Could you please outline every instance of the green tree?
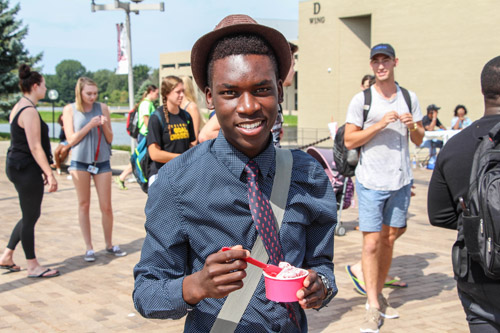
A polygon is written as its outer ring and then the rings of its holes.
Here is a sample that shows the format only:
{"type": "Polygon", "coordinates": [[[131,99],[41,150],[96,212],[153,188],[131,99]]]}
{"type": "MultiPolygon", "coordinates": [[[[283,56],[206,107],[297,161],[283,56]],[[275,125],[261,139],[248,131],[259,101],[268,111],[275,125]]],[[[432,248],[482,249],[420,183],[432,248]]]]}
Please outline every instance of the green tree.
{"type": "Polygon", "coordinates": [[[91,76],[98,86],[99,90],[101,93],[106,92],[108,88],[108,84],[110,80],[110,77],[114,74],[109,70],[105,69],[101,69],[93,73],[92,74],[91,76]]]}
{"type": "Polygon", "coordinates": [[[47,75],[45,76],[47,88],[57,90],[59,94],[59,102],[64,104],[74,102],[75,100],[75,86],[79,77],[84,76],[90,76],[91,73],[87,73],[86,69],[79,61],[73,60],[62,60],[56,67],[56,74],[52,75],[47,75]]]}
{"type": "Polygon", "coordinates": [[[16,4],[13,8],[9,9],[9,0],[0,0],[0,111],[8,113],[19,97],[18,78],[17,68],[23,63],[27,63],[33,65],[43,57],[41,53],[32,57],[29,56],[29,52],[25,48],[22,41],[28,34],[28,27],[22,25],[22,20],[16,20],[15,17],[18,13],[20,9],[20,5],[16,4]]]}
{"type": "Polygon", "coordinates": [[[119,104],[121,95],[121,91],[119,90],[115,90],[111,92],[109,96],[109,103],[110,105],[115,104],[119,104]]]}
{"type": "MultiPolygon", "coordinates": [[[[145,81],[144,81],[136,92],[135,95],[135,100],[136,106],[142,99],[142,97],[144,93],[147,89],[147,86],[152,85],[152,84],[158,87],[158,85],[154,83],[150,80],[149,79],[145,81]]],[[[152,102],[156,108],[159,104],[158,99],[152,102]]]]}
{"type": "Polygon", "coordinates": [[[150,75],[149,79],[155,86],[160,87],[159,76],[159,70],[160,69],[156,68],[154,69],[153,69],[150,75]]]}
{"type": "Polygon", "coordinates": [[[128,95],[129,97],[128,91],[120,91],[119,104],[122,105],[127,105],[128,101],[128,95]]]}
{"type": "Polygon", "coordinates": [[[77,81],[79,77],[87,75],[87,72],[85,68],[79,61],[75,60],[63,60],[55,67],[58,85],[57,89],[59,93],[60,99],[65,101],[67,103],[73,102],[75,99],[75,86],[77,81]]]}
{"type": "Polygon", "coordinates": [[[106,92],[111,95],[115,90],[122,91],[128,91],[128,79],[127,75],[117,75],[112,72],[110,76],[109,77],[106,92]]]}
{"type": "MultiPolygon", "coordinates": [[[[143,82],[149,78],[149,74],[151,70],[149,66],[141,64],[133,66],[134,87],[134,92],[137,92],[143,82]]],[[[128,88],[128,83],[127,85],[127,90],[128,88]]]]}

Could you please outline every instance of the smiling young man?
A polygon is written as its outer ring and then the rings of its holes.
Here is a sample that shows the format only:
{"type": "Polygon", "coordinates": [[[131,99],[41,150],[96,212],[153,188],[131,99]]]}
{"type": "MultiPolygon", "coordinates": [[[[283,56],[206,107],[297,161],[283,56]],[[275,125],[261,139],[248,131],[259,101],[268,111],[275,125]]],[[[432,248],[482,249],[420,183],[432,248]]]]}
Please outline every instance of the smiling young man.
{"type": "Polygon", "coordinates": [[[412,175],[409,157],[409,139],[419,146],[425,133],[421,122],[422,116],[417,97],[413,92],[409,92],[413,110],[409,110],[400,87],[395,83],[394,70],[398,63],[393,47],[388,44],[378,44],[371,49],[370,58],[370,65],[375,76],[375,83],[371,87],[372,103],[365,122],[363,118],[364,106],[364,95],[362,91],[353,97],[348,109],[345,132],[345,144],[348,149],[360,147],[360,161],[356,169],[356,187],[359,203],[359,227],[363,234],[362,267],[367,297],[365,321],[361,325],[360,332],[379,332],[380,316],[387,318],[396,318],[400,315],[389,304],[382,294],[382,289],[391,264],[394,242],[406,229],[406,217],[411,195],[412,175]]]}
{"type": "Polygon", "coordinates": [[[222,130],[217,138],[200,144],[167,164],[160,170],[157,181],[151,186],[146,211],[146,235],[140,261],[134,269],[135,285],[133,297],[136,308],[144,317],[177,319],[186,315],[185,332],[266,332],[270,331],[293,332],[307,332],[307,322],[304,309],[321,307],[327,304],[337,292],[333,271],[333,238],[336,221],[336,209],[333,191],[321,166],[310,156],[298,150],[292,151],[293,163],[282,223],[278,231],[275,223],[270,223],[268,228],[260,228],[258,206],[249,196],[258,192],[260,206],[266,206],[275,181],[277,153],[272,143],[271,132],[283,94],[282,83],[289,71],[291,61],[289,45],[282,34],[275,30],[258,24],[247,15],[232,15],[223,19],[213,31],[201,37],[193,46],[191,64],[195,81],[205,93],[208,107],[215,108],[222,130]],[[247,290],[252,281],[244,280],[250,268],[243,259],[260,239],[265,245],[270,238],[273,243],[266,251],[273,265],[281,261],[309,270],[302,287],[297,293],[298,302],[280,303],[268,300],[265,295],[264,280],[259,270],[255,291],[249,294],[249,302],[243,302],[242,315],[233,319],[235,309],[224,312],[225,302],[229,300],[233,292],[247,290]],[[223,246],[232,246],[232,250],[224,252],[220,251],[223,246]]]}

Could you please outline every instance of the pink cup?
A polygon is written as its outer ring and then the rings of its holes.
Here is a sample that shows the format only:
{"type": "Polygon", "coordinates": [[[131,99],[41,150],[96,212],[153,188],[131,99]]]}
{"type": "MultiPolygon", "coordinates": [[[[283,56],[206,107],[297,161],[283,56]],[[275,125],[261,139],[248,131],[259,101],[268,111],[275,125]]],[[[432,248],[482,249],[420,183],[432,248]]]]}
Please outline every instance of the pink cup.
{"type": "Polygon", "coordinates": [[[290,278],[280,279],[271,276],[263,272],[265,279],[266,297],[270,300],[278,302],[297,302],[298,300],[296,295],[297,291],[303,287],[303,282],[309,272],[304,270],[306,274],[302,276],[294,278],[290,278]]]}

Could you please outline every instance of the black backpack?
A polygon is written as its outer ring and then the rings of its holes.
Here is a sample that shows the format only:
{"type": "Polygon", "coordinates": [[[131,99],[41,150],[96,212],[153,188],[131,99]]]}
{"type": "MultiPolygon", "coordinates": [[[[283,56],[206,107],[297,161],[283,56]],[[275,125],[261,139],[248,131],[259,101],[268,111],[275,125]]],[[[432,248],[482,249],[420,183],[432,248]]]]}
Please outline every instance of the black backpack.
{"type": "Polygon", "coordinates": [[[486,276],[493,279],[500,279],[500,122],[489,131],[488,135],[483,136],[475,152],[472,166],[468,196],[468,206],[462,205],[462,230],[466,248],[471,259],[479,263],[483,269],[486,276]]]}
{"type": "Polygon", "coordinates": [[[134,109],[130,110],[127,116],[126,129],[128,134],[133,138],[137,139],[139,133],[138,120],[138,113],[137,108],[132,108],[134,109]]]}
{"type": "MultiPolygon", "coordinates": [[[[333,150],[335,166],[338,172],[345,177],[350,177],[354,176],[356,167],[359,160],[360,147],[350,150],[346,149],[344,142],[345,124],[338,128],[334,142],[333,150]]],[[[371,107],[372,96],[370,87],[363,91],[364,95],[363,118],[363,124],[367,119],[368,113],[371,107]]],[[[401,91],[411,114],[412,110],[411,99],[408,90],[400,86],[401,91]]]]}

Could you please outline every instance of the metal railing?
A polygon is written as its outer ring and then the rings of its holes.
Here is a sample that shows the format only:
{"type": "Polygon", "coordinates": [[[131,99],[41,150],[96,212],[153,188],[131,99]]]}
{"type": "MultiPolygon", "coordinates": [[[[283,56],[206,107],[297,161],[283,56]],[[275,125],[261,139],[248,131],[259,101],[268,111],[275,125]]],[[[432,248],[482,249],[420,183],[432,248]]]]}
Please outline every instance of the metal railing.
{"type": "Polygon", "coordinates": [[[329,129],[306,128],[288,127],[283,127],[284,131],[283,137],[281,141],[282,146],[288,148],[295,148],[304,149],[310,146],[314,146],[326,148],[333,148],[333,143],[331,139],[329,129]]]}

